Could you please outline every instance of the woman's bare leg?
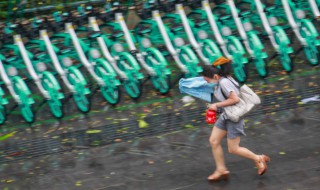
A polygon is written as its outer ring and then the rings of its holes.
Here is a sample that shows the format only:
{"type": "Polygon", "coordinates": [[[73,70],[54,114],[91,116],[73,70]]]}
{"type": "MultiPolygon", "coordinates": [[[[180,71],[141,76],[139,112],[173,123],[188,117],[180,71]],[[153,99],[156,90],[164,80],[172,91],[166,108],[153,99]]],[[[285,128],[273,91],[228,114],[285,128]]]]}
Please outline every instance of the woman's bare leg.
{"type": "Polygon", "coordinates": [[[223,150],[221,144],[222,139],[226,136],[227,132],[227,131],[220,129],[214,126],[209,140],[212,150],[213,155],[216,165],[216,170],[219,171],[226,171],[227,169],[225,164],[223,150]]]}
{"type": "Polygon", "coordinates": [[[254,161],[258,169],[258,173],[259,175],[263,175],[266,172],[267,168],[267,162],[271,161],[270,160],[270,158],[268,156],[264,155],[258,155],[254,153],[246,148],[242,147],[239,146],[240,141],[240,137],[238,137],[234,139],[228,139],[228,149],[230,153],[241,156],[247,158],[248,158],[254,161]]]}
{"type": "Polygon", "coordinates": [[[238,137],[234,139],[227,139],[228,145],[228,149],[229,153],[241,156],[247,158],[248,158],[254,161],[259,161],[259,155],[258,155],[254,153],[248,149],[244,147],[240,147],[239,145],[240,141],[240,137],[238,137]]]}

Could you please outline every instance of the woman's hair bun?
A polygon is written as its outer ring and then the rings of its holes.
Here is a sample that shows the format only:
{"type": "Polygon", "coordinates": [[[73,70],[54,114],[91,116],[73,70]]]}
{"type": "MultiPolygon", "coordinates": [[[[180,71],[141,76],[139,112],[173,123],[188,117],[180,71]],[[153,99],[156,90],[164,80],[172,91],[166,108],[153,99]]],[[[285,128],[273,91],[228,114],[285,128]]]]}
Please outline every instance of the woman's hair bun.
{"type": "Polygon", "coordinates": [[[222,56],[223,57],[220,57],[213,62],[212,65],[216,67],[217,66],[223,65],[224,64],[232,62],[231,61],[231,60],[227,58],[222,56]]]}

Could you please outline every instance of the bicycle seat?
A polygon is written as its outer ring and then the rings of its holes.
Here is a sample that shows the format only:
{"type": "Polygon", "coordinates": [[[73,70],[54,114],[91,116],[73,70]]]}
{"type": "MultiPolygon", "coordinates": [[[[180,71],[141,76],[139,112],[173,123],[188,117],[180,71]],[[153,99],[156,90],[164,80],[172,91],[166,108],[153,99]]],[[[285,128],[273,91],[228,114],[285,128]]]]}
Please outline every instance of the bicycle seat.
{"type": "Polygon", "coordinates": [[[14,55],[5,55],[5,61],[4,59],[5,63],[12,64],[10,62],[18,60],[18,56],[14,55]]]}
{"type": "Polygon", "coordinates": [[[265,13],[266,12],[270,12],[278,8],[277,7],[276,5],[271,5],[264,8],[265,13]]]}
{"type": "Polygon", "coordinates": [[[72,49],[63,45],[64,44],[55,44],[55,46],[59,48],[61,54],[64,54],[70,52],[72,49]]]}
{"type": "Polygon", "coordinates": [[[62,14],[62,18],[63,17],[65,18],[70,17],[70,13],[68,12],[63,12],[62,14]]]}
{"type": "Polygon", "coordinates": [[[240,14],[240,17],[247,17],[251,15],[251,11],[249,10],[245,10],[241,12],[240,12],[239,16],[240,14]]]}
{"type": "Polygon", "coordinates": [[[144,34],[149,33],[153,30],[151,30],[151,26],[142,24],[139,24],[136,29],[136,31],[139,32],[137,33],[141,35],[144,34]]]}
{"type": "Polygon", "coordinates": [[[175,32],[179,31],[183,29],[183,25],[181,24],[173,24],[171,27],[171,31],[175,32]]]}
{"type": "Polygon", "coordinates": [[[88,33],[87,37],[90,39],[94,39],[101,36],[102,34],[102,32],[100,31],[92,31],[88,33]]]}
{"type": "Polygon", "coordinates": [[[144,29],[139,31],[140,34],[144,34],[149,33],[152,31],[150,28],[146,28],[144,29]]]}
{"type": "Polygon", "coordinates": [[[221,21],[223,21],[227,20],[232,19],[232,16],[230,15],[223,15],[219,17],[220,22],[221,21]]]}
{"type": "Polygon", "coordinates": [[[123,36],[124,34],[122,31],[118,30],[117,30],[113,32],[111,36],[113,38],[118,38],[123,36]]]}
{"type": "Polygon", "coordinates": [[[1,56],[2,54],[4,58],[3,60],[4,62],[8,62],[7,59],[12,57],[13,60],[14,56],[16,60],[18,57],[19,56],[15,55],[12,49],[4,48],[2,48],[0,52],[1,56]]]}
{"type": "Polygon", "coordinates": [[[18,27],[17,24],[10,24],[9,29],[14,30],[18,27]]]}
{"type": "Polygon", "coordinates": [[[40,59],[44,57],[46,54],[46,52],[42,51],[39,52],[35,54],[34,55],[35,60],[36,59],[40,59]]]}
{"type": "Polygon", "coordinates": [[[71,13],[67,12],[63,12],[61,16],[62,16],[62,20],[58,22],[66,23],[67,22],[72,22],[74,18],[73,17],[71,13]]]}
{"type": "Polygon", "coordinates": [[[44,51],[42,51],[38,49],[29,49],[29,51],[33,54],[35,59],[40,59],[46,55],[46,52],[44,51]]]}
{"type": "Polygon", "coordinates": [[[204,20],[199,20],[201,21],[195,21],[195,25],[196,27],[200,27],[208,24],[208,21],[204,20]]]}

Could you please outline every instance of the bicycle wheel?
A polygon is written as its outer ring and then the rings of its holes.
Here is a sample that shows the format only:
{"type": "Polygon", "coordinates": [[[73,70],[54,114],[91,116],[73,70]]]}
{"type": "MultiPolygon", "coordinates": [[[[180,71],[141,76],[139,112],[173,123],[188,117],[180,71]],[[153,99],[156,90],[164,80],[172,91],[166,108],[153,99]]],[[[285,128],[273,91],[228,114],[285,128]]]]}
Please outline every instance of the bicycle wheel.
{"type": "Polygon", "coordinates": [[[136,79],[134,80],[129,81],[131,80],[129,80],[125,81],[125,82],[124,86],[125,90],[131,98],[136,99],[140,98],[140,97],[142,93],[142,86],[140,81],[136,79]]]}
{"type": "Polygon", "coordinates": [[[152,81],[157,88],[161,94],[167,94],[170,90],[170,75],[162,75],[164,76],[160,76],[156,78],[153,78],[152,81]]]}
{"type": "Polygon", "coordinates": [[[13,88],[15,92],[19,97],[21,101],[21,102],[19,105],[22,116],[25,120],[26,122],[30,123],[34,122],[35,118],[34,111],[33,113],[32,105],[34,102],[35,101],[31,98],[31,94],[30,91],[28,87],[25,83],[20,77],[16,76],[14,76],[12,81],[13,83],[13,88]]]}
{"type": "Polygon", "coordinates": [[[89,112],[91,107],[91,103],[88,99],[88,98],[84,92],[86,87],[84,83],[82,83],[80,79],[78,77],[79,75],[83,76],[82,75],[78,69],[70,69],[68,75],[68,79],[71,85],[72,84],[74,87],[76,92],[73,94],[73,98],[77,107],[81,112],[85,113],[89,112]]]}
{"type": "Polygon", "coordinates": [[[242,66],[234,66],[233,69],[234,74],[235,78],[238,82],[243,83],[247,80],[247,67],[246,65],[248,64],[246,64],[242,66]]]}
{"type": "Polygon", "coordinates": [[[305,54],[307,59],[313,67],[314,66],[319,64],[319,53],[316,47],[305,46],[304,49],[305,54]]]}
{"type": "Polygon", "coordinates": [[[108,71],[101,66],[96,66],[95,68],[95,72],[98,76],[102,78],[106,84],[105,86],[101,86],[100,89],[101,92],[105,100],[109,103],[113,105],[116,105],[120,100],[120,92],[119,87],[115,85],[115,81],[113,80],[118,80],[114,77],[115,78],[108,76],[108,71]]]}
{"type": "Polygon", "coordinates": [[[21,112],[21,113],[23,117],[25,120],[26,121],[29,123],[33,123],[35,119],[35,116],[33,110],[32,105],[28,104],[21,104],[19,105],[21,112]]]}
{"type": "Polygon", "coordinates": [[[202,72],[202,68],[198,66],[199,61],[195,54],[191,48],[187,46],[185,46],[181,48],[179,54],[179,58],[183,64],[187,67],[188,71],[185,75],[186,78],[190,78],[194,77],[199,76],[199,73],[202,72]]]}
{"type": "Polygon", "coordinates": [[[121,95],[119,87],[111,88],[110,88],[106,86],[100,88],[102,94],[105,100],[112,105],[115,105],[119,103],[120,99],[120,93],[121,95]]]}
{"type": "Polygon", "coordinates": [[[73,98],[77,106],[78,110],[84,113],[86,113],[90,111],[91,107],[91,103],[88,99],[88,98],[85,94],[81,93],[77,93],[73,95],[73,98]]]}
{"type": "Polygon", "coordinates": [[[59,84],[59,88],[57,88],[58,83],[54,76],[48,73],[46,73],[45,75],[44,73],[42,80],[42,84],[44,88],[50,95],[50,99],[47,101],[51,111],[52,115],[57,118],[62,118],[64,114],[63,111],[63,105],[61,102],[61,98],[59,98],[59,92],[60,86],[59,84]]]}
{"type": "Polygon", "coordinates": [[[288,73],[292,72],[294,68],[293,62],[292,61],[288,53],[284,53],[280,54],[280,59],[283,69],[288,73]]]}
{"type": "Polygon", "coordinates": [[[268,73],[267,68],[267,66],[263,58],[257,58],[259,59],[254,59],[256,69],[259,75],[264,78],[267,77],[268,73]]]}

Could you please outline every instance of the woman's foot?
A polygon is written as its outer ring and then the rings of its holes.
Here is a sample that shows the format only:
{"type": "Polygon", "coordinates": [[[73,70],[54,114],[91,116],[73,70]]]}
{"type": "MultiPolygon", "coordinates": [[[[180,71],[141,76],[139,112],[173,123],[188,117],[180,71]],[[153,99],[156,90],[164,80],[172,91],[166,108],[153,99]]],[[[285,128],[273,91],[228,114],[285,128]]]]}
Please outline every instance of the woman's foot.
{"type": "Polygon", "coordinates": [[[216,170],[214,173],[207,177],[209,178],[206,178],[210,181],[215,181],[228,180],[229,176],[229,174],[230,172],[226,170],[224,171],[220,171],[216,170]]]}
{"type": "Polygon", "coordinates": [[[258,161],[255,161],[255,163],[258,169],[258,173],[259,175],[263,175],[266,172],[267,168],[267,162],[271,161],[270,160],[270,158],[268,156],[264,155],[259,155],[259,157],[258,161]]]}

